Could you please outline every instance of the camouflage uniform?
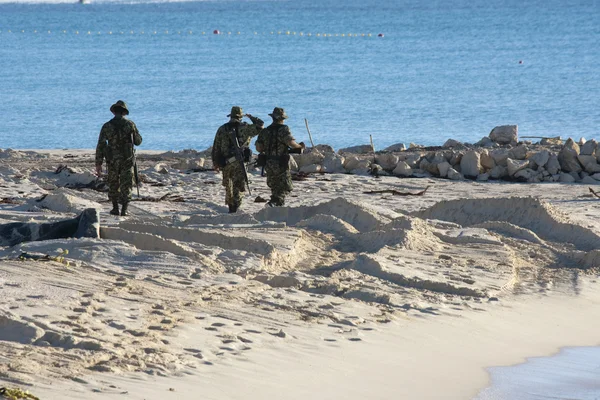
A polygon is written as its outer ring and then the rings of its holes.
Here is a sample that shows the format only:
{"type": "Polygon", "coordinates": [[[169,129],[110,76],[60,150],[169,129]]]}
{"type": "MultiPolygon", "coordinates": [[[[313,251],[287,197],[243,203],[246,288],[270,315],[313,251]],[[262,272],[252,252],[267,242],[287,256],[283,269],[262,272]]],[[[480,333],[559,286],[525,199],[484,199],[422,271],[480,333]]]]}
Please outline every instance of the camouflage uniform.
{"type": "MultiPolygon", "coordinates": [[[[285,198],[293,189],[292,180],[289,165],[289,145],[295,140],[290,131],[287,125],[273,123],[262,131],[259,135],[256,143],[261,145],[263,150],[262,152],[267,158],[265,167],[265,171],[267,176],[267,184],[271,190],[271,194],[270,205],[277,206],[284,206],[285,198]],[[282,159],[287,161],[282,163],[282,159]]],[[[282,110],[285,117],[285,112],[282,110]]]]}
{"type": "MultiPolygon", "coordinates": [[[[107,181],[109,188],[108,197],[114,204],[117,202],[124,204],[128,203],[131,197],[132,188],[134,183],[134,158],[132,142],[136,145],[140,145],[143,141],[134,122],[125,118],[120,115],[115,115],[115,117],[103,125],[100,133],[96,150],[96,154],[95,161],[97,166],[101,166],[105,158],[107,165],[107,181]]],[[[124,102],[120,101],[111,107],[111,112],[116,107],[120,107],[128,113],[127,107],[124,102]]]]}
{"type": "Polygon", "coordinates": [[[231,118],[229,122],[219,127],[216,133],[212,150],[212,156],[213,164],[221,168],[223,177],[222,184],[225,188],[226,193],[225,202],[229,207],[231,212],[235,212],[242,202],[243,197],[241,192],[245,192],[246,184],[242,168],[246,168],[235,159],[235,144],[232,137],[232,131],[236,131],[238,141],[240,148],[248,148],[252,138],[256,136],[261,130],[263,125],[263,121],[256,117],[252,117],[252,125],[241,121],[244,115],[241,107],[234,106],[228,116],[231,118]]]}

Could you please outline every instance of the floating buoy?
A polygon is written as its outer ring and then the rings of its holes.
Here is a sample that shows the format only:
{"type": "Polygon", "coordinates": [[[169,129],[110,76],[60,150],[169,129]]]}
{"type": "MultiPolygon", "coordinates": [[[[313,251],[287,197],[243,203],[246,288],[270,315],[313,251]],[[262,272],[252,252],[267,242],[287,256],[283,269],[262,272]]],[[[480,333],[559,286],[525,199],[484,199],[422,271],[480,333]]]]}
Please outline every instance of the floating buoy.
{"type": "Polygon", "coordinates": [[[383,33],[379,33],[378,36],[379,37],[384,37],[384,34],[383,33]]]}
{"type": "Polygon", "coordinates": [[[215,29],[213,32],[213,34],[217,34],[216,35],[220,34],[220,31],[215,29]]]}
{"type": "Polygon", "coordinates": [[[523,61],[521,60],[519,60],[519,64],[523,64],[523,61]]]}

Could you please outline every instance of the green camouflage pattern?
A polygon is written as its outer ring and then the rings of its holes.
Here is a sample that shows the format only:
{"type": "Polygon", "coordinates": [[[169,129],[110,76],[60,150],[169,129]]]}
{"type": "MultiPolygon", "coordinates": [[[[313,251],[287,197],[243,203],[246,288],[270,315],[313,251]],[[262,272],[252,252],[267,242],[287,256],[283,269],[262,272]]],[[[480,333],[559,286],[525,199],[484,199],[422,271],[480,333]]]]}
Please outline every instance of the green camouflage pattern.
{"type": "Polygon", "coordinates": [[[121,203],[127,203],[131,198],[131,194],[134,183],[134,157],[132,145],[132,136],[134,145],[140,145],[143,141],[134,122],[121,116],[115,116],[113,119],[103,125],[100,133],[96,150],[95,162],[97,166],[101,166],[106,159],[107,167],[107,183],[109,187],[108,197],[113,201],[117,201],[121,203]]]}
{"type": "Polygon", "coordinates": [[[273,205],[280,206],[284,205],[285,198],[293,189],[293,185],[289,165],[281,166],[278,157],[282,155],[289,154],[289,147],[294,139],[288,126],[281,124],[273,124],[262,130],[257,139],[256,143],[262,146],[263,152],[267,157],[267,162],[265,166],[265,172],[267,176],[267,184],[271,190],[271,199],[270,201],[273,205]]]}
{"type": "MultiPolygon", "coordinates": [[[[243,196],[242,194],[245,190],[245,181],[242,167],[239,162],[235,161],[221,168],[223,177],[222,184],[225,188],[226,194],[225,203],[230,206],[241,206],[243,196]]],[[[232,142],[229,123],[220,126],[217,130],[213,144],[212,155],[213,164],[217,166],[220,155],[226,158],[235,156],[234,149],[235,143],[232,142]]],[[[237,136],[240,147],[248,147],[253,137],[257,136],[262,128],[257,124],[248,124],[244,122],[240,122],[232,117],[230,123],[238,123],[238,129],[237,136]]]]}

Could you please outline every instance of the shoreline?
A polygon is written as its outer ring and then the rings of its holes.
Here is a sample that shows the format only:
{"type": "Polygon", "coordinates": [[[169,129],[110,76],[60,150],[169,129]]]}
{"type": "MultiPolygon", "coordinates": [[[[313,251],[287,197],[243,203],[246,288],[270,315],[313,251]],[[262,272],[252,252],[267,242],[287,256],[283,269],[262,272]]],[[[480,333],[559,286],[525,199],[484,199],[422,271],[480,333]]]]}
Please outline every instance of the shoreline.
{"type": "Polygon", "coordinates": [[[140,172],[148,179],[141,189],[144,197],[132,203],[133,217],[124,220],[109,217],[105,193],[89,184],[94,161],[90,150],[49,151],[44,159],[28,153],[0,161],[0,200],[0,222],[58,220],[92,204],[100,209],[101,239],[59,239],[0,248],[0,383],[26,388],[43,399],[75,399],[93,395],[103,398],[166,398],[196,399],[201,384],[204,398],[255,399],[354,398],[473,398],[490,383],[487,368],[520,364],[528,358],[554,354],[562,347],[600,345],[595,333],[600,323],[591,317],[600,303],[596,290],[598,272],[594,250],[600,242],[600,215],[595,198],[580,186],[556,183],[517,185],[487,185],[479,181],[347,174],[312,174],[297,182],[287,207],[268,209],[251,199],[269,195],[264,179],[253,174],[253,197],[246,197],[240,214],[226,215],[219,175],[211,171],[192,172],[197,154],[140,156],[140,172]],[[46,262],[19,260],[19,254],[54,255],[66,248],[69,254],[46,262]],[[387,190],[416,193],[426,186],[431,188],[422,196],[369,195],[370,191],[387,190]],[[167,193],[184,201],[157,200],[167,193]],[[470,220],[460,213],[467,208],[470,220]]]}
{"type": "MultiPolygon", "coordinates": [[[[249,358],[242,367],[222,366],[180,377],[109,376],[97,373],[85,378],[88,384],[106,395],[102,398],[116,398],[119,393],[128,392],[128,398],[197,399],[198,385],[202,385],[203,399],[278,398],[288,400],[300,400],[309,395],[319,400],[335,396],[352,399],[364,398],[387,399],[392,397],[430,399],[473,399],[491,383],[488,368],[519,365],[534,357],[555,356],[564,347],[598,347],[600,343],[594,333],[600,324],[589,321],[578,312],[592,310],[600,304],[599,298],[595,297],[592,305],[572,299],[534,299],[530,302],[507,305],[486,314],[472,314],[465,319],[425,320],[402,321],[386,327],[366,338],[364,343],[314,349],[276,347],[265,349],[249,358]],[[444,334],[442,338],[432,333],[441,329],[444,334]],[[547,318],[531,323],[543,313],[547,318]],[[549,331],[553,334],[544,337],[537,334],[549,331]],[[464,323],[476,323],[470,328],[465,327],[464,323]]],[[[37,390],[42,399],[80,399],[84,393],[79,384],[64,382],[57,385],[43,385],[37,390]]]]}

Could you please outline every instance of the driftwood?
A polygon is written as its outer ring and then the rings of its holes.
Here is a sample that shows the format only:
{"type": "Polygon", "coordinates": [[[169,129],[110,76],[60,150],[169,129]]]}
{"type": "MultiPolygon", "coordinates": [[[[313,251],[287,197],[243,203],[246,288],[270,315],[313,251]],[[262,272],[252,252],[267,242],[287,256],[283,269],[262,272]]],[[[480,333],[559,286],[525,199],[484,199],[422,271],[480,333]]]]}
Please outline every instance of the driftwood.
{"type": "Polygon", "coordinates": [[[417,192],[413,193],[411,192],[400,192],[396,190],[392,189],[382,190],[370,191],[362,192],[365,194],[380,194],[387,193],[398,196],[420,196],[424,195],[429,188],[431,186],[427,186],[424,190],[417,192]]]}
{"type": "Polygon", "coordinates": [[[133,201],[137,201],[156,202],[164,201],[177,202],[185,202],[185,200],[182,196],[178,195],[173,195],[169,193],[166,194],[158,198],[147,196],[139,198],[135,198],[131,200],[133,201]]]}
{"type": "Polygon", "coordinates": [[[596,192],[590,187],[589,186],[589,191],[596,197],[600,198],[600,194],[599,194],[596,192]]]}

